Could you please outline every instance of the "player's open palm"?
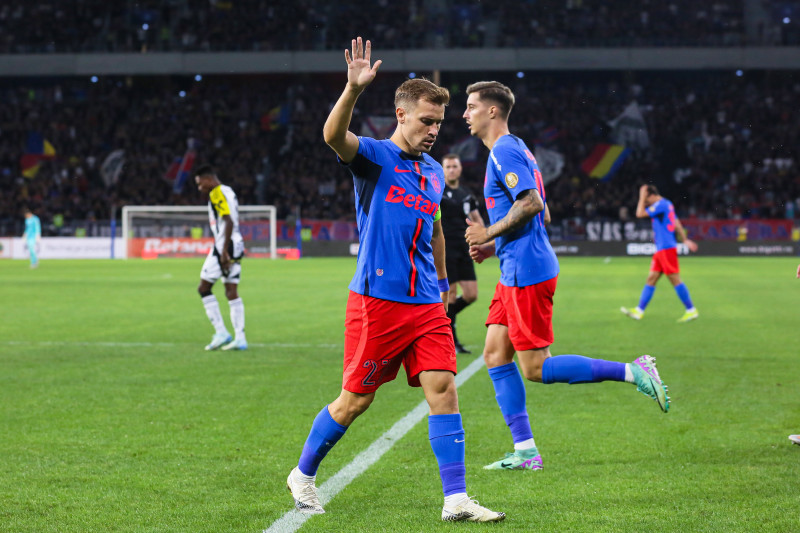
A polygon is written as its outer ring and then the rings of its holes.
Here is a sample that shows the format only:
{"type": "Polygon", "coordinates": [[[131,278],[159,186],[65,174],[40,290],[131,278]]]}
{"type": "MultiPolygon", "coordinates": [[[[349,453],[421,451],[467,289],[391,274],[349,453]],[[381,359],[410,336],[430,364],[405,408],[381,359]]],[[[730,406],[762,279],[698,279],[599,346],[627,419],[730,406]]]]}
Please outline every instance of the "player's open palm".
{"type": "Polygon", "coordinates": [[[376,61],[374,65],[370,66],[371,58],[371,43],[368,39],[364,45],[361,37],[352,40],[352,51],[345,49],[345,58],[348,65],[348,84],[357,89],[362,90],[368,86],[373,81],[382,62],[381,60],[376,61]]]}

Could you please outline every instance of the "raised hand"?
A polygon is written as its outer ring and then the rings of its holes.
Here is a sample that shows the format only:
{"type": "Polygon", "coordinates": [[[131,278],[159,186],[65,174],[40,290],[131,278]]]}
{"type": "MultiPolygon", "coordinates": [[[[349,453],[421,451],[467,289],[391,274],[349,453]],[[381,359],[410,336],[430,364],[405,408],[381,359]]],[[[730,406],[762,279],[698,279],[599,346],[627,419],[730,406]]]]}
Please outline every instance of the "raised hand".
{"type": "Polygon", "coordinates": [[[374,65],[370,66],[371,56],[371,43],[368,39],[364,47],[362,38],[352,39],[352,52],[349,50],[345,50],[345,58],[348,65],[348,83],[351,87],[360,91],[364,89],[373,81],[382,62],[381,60],[376,61],[374,65]]]}

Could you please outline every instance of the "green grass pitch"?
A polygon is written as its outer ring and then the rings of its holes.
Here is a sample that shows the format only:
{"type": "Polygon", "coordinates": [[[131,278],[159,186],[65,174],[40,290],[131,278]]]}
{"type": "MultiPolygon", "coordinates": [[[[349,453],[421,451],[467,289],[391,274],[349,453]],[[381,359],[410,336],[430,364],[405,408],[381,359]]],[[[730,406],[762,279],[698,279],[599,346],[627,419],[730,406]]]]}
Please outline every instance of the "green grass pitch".
{"type": "MultiPolygon", "coordinates": [[[[293,507],[284,479],[295,464],[314,415],[340,392],[344,310],[354,259],[246,260],[240,294],[245,302],[249,351],[233,353],[203,351],[212,334],[196,290],[202,259],[149,261],[45,261],[34,271],[23,261],[0,261],[0,531],[260,532],[293,507]]],[[[441,524],[441,488],[424,421],[418,424],[379,461],[329,502],[326,515],[312,517],[300,530],[333,532],[502,530],[525,531],[798,531],[800,527],[800,448],[788,442],[789,433],[800,433],[800,281],[793,278],[798,258],[682,258],[683,277],[701,314],[699,321],[677,325],[683,307],[667,281],[661,280],[644,320],[638,323],[623,316],[618,307],[636,305],[649,263],[649,258],[563,258],[555,306],[555,353],[573,353],[627,362],[646,352],[655,356],[673,401],[670,413],[662,414],[655,403],[627,384],[545,385],[528,383],[528,407],[545,468],[542,472],[486,472],[480,468],[511,449],[510,436],[497,407],[488,374],[482,369],[458,390],[467,438],[468,492],[490,508],[508,513],[502,525],[441,524]]],[[[355,423],[319,469],[318,485],[334,474],[422,400],[421,390],[409,389],[402,378],[380,389],[372,408],[355,423]]],[[[496,259],[478,267],[480,300],[458,316],[458,333],[474,354],[460,357],[461,368],[480,355],[488,303],[499,273],[496,259]]],[[[229,324],[223,290],[214,287],[229,324]]]]}

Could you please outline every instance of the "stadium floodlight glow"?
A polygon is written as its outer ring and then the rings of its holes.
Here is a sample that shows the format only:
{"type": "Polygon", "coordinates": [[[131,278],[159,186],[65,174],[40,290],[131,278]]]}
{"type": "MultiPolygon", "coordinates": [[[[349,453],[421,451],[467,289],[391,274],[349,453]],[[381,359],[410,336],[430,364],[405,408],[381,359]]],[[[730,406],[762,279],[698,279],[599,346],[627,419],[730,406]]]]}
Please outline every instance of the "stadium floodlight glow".
{"type": "Polygon", "coordinates": [[[516,77],[521,79],[524,78],[525,75],[524,72],[520,71],[518,73],[517,71],[516,77]]]}
{"type": "Polygon", "coordinates": [[[91,82],[93,83],[97,83],[99,79],[97,76],[92,76],[90,79],[91,82]]]}
{"type": "Polygon", "coordinates": [[[184,98],[186,96],[186,92],[182,90],[178,94],[180,98],[184,98]]]}
{"type": "Polygon", "coordinates": [[[194,77],[195,81],[199,82],[202,81],[202,75],[198,74],[194,77]]]}
{"type": "Polygon", "coordinates": [[[736,76],[738,77],[742,77],[743,75],[743,71],[740,69],[739,68],[736,72],[736,76]]]}
{"type": "Polygon", "coordinates": [[[783,23],[785,24],[789,24],[791,21],[792,20],[788,17],[784,17],[783,19],[783,23]]]}
{"type": "Polygon", "coordinates": [[[149,30],[149,24],[145,23],[143,24],[142,25],[142,29],[146,31],[149,30]]]}
{"type": "Polygon", "coordinates": [[[416,73],[414,72],[410,72],[408,75],[409,79],[413,79],[416,78],[416,73]]]}

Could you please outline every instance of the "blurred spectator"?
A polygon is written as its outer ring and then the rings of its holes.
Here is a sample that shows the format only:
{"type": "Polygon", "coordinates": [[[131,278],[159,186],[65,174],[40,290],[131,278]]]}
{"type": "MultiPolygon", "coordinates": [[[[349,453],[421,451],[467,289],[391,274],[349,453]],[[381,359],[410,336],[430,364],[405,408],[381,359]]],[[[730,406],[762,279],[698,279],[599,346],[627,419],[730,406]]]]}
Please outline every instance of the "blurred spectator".
{"type": "MultiPolygon", "coordinates": [[[[190,182],[178,194],[164,177],[171,163],[186,152],[189,137],[196,143],[197,159],[227,170],[223,179],[237,190],[242,204],[275,204],[282,219],[300,207],[303,218],[354,219],[352,182],[322,143],[321,125],[339,91],[339,75],[267,76],[205,77],[200,82],[181,77],[103,78],[96,83],[70,78],[55,80],[7,80],[0,82],[0,224],[19,221],[21,205],[36,209],[46,232],[55,230],[54,221],[106,220],[124,204],[202,204],[190,182]],[[22,177],[20,161],[30,131],[37,132],[56,148],[56,158],[42,160],[35,178],[22,177]],[[112,150],[125,150],[125,164],[116,184],[106,185],[99,169],[112,150]]],[[[653,182],[676,202],[681,217],[716,218],[795,218],[800,210],[800,174],[795,148],[800,145],[800,86],[789,73],[765,72],[737,76],[730,72],[682,73],[553,73],[517,79],[510,73],[492,75],[512,87],[518,97],[511,128],[531,145],[538,143],[565,156],[561,175],[546,186],[551,213],[555,222],[629,218],[631,193],[643,182],[653,182]],[[585,177],[579,166],[597,143],[609,142],[609,123],[632,101],[637,101],[644,117],[652,147],[633,154],[608,182],[585,177]]],[[[443,84],[451,88],[452,100],[433,155],[439,158],[469,136],[461,116],[465,100],[462,87],[478,79],[473,75],[444,74],[443,84]]],[[[351,129],[359,134],[367,117],[393,117],[393,107],[370,96],[384,91],[365,92],[351,129]]],[[[474,162],[463,156],[463,184],[482,198],[483,166],[488,152],[480,145],[474,162]]],[[[401,75],[386,72],[374,82],[389,90],[399,83],[401,75]]]]}
{"type": "Polygon", "coordinates": [[[31,0],[0,5],[0,53],[207,51],[339,50],[353,37],[371,28],[365,36],[386,49],[450,47],[624,47],[782,45],[797,45],[800,41],[798,3],[785,0],[762,0],[766,17],[757,23],[759,29],[749,41],[745,36],[744,3],[740,0],[718,0],[711,2],[680,0],[631,2],[627,0],[500,0],[476,3],[459,0],[393,2],[389,0],[338,2],[311,0],[277,2],[270,0],[140,0],[136,2],[111,2],[104,0],[74,0],[66,3],[53,0],[31,0]]]}

